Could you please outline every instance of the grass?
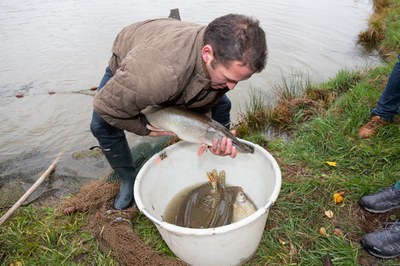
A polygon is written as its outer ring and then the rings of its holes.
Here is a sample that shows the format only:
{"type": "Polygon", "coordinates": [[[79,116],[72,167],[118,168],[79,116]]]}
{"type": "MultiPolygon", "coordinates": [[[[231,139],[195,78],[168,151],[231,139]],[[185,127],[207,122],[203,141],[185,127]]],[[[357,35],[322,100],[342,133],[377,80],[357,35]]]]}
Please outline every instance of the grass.
{"type": "MultiPolygon", "coordinates": [[[[265,109],[261,96],[254,92],[250,102],[243,113],[243,120],[238,127],[238,133],[251,141],[264,146],[277,159],[282,171],[283,180],[281,192],[275,205],[271,208],[264,233],[258,249],[247,265],[322,265],[323,258],[330,257],[335,265],[400,265],[400,259],[381,260],[367,254],[358,243],[362,235],[380,228],[383,222],[399,220],[400,211],[392,211],[387,214],[373,215],[360,209],[357,203],[359,197],[395,183],[400,175],[400,124],[391,124],[380,130],[377,135],[368,140],[361,140],[356,137],[358,128],[369,119],[369,110],[375,106],[393,66],[396,61],[395,55],[400,49],[400,0],[373,2],[376,12],[384,10],[385,16],[374,15],[381,21],[368,24],[372,28],[376,23],[382,25],[379,38],[371,42],[387,60],[381,67],[354,72],[342,70],[332,79],[322,84],[312,84],[307,80],[299,80],[297,76],[286,78],[279,89],[283,92],[277,106],[265,109]],[[291,138],[279,137],[266,142],[263,129],[272,125],[288,133],[291,138]],[[337,192],[344,192],[344,201],[338,205],[333,202],[333,195],[337,192]],[[324,214],[329,209],[335,214],[330,219],[324,214]],[[336,166],[327,165],[326,161],[337,162],[336,166]],[[321,228],[325,228],[326,234],[320,234],[321,228]]],[[[116,265],[113,255],[102,253],[95,238],[85,232],[86,214],[78,212],[71,216],[57,216],[53,207],[31,206],[20,208],[16,214],[0,228],[0,260],[2,265],[116,265]]],[[[145,243],[161,253],[174,256],[161,238],[154,225],[142,214],[138,214],[131,223],[145,243]]]]}
{"type": "Polygon", "coordinates": [[[64,265],[116,265],[116,264],[111,254],[103,254],[100,250],[96,240],[93,236],[87,233],[82,229],[86,223],[86,217],[84,213],[80,213],[72,216],[57,216],[53,207],[44,207],[38,208],[31,206],[19,208],[18,213],[11,220],[0,227],[0,259],[1,265],[55,265],[59,264],[64,265]]]}
{"type": "MultiPolygon", "coordinates": [[[[356,203],[360,196],[390,185],[398,180],[400,169],[400,141],[398,137],[400,132],[398,125],[391,125],[380,131],[377,136],[368,141],[356,138],[357,129],[368,119],[370,109],[365,106],[373,107],[380,92],[379,85],[373,96],[369,95],[374,86],[367,82],[372,75],[381,71],[376,70],[353,86],[344,94],[337,98],[331,106],[324,112],[304,123],[292,127],[294,137],[289,141],[280,138],[273,141],[268,148],[280,162],[283,172],[283,181],[282,190],[277,202],[270,214],[269,221],[272,230],[265,234],[264,239],[266,248],[254,258],[254,264],[279,265],[288,265],[292,263],[299,265],[320,265],[322,256],[329,254],[333,259],[334,265],[398,265],[399,259],[382,261],[363,254],[372,264],[361,264],[360,253],[364,253],[358,243],[359,238],[366,233],[360,221],[364,215],[356,203]],[[345,203],[338,205],[333,204],[332,195],[338,191],[345,191],[345,203]],[[336,218],[332,220],[324,216],[324,210],[332,210],[336,218]],[[344,232],[344,236],[335,236],[332,228],[339,228],[344,232]],[[329,237],[323,236],[318,232],[320,227],[327,228],[329,237]],[[326,161],[333,161],[337,163],[336,167],[327,166],[326,161]],[[286,244],[282,245],[277,239],[282,239],[286,244]],[[276,248],[270,250],[271,245],[276,248]]],[[[400,218],[395,213],[393,218],[400,218]]],[[[373,226],[367,230],[374,230],[373,226]]]]}

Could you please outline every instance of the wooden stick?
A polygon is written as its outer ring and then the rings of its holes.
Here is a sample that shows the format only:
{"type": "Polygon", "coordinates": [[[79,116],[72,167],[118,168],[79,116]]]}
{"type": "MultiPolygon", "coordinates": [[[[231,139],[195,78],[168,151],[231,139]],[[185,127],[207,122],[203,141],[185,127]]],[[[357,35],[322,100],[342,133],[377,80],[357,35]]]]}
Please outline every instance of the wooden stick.
{"type": "Polygon", "coordinates": [[[40,177],[30,188],[10,209],[0,218],[0,226],[21,206],[24,202],[40,185],[50,173],[54,170],[56,165],[58,161],[61,156],[62,152],[60,152],[57,156],[55,160],[53,162],[48,168],[40,177]]]}

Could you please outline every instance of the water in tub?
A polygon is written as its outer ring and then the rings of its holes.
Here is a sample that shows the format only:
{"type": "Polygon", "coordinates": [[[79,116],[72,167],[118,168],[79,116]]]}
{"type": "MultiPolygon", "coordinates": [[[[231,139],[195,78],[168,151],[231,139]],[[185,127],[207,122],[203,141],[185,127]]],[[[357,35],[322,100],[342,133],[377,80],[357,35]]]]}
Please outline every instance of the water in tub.
{"type": "Polygon", "coordinates": [[[248,198],[241,187],[235,186],[228,186],[225,182],[225,171],[219,173],[215,170],[207,173],[210,182],[195,185],[184,189],[173,198],[168,205],[164,213],[164,220],[169,223],[175,224],[179,226],[193,228],[208,228],[221,226],[236,222],[247,217],[257,210],[252,200],[248,198]]]}

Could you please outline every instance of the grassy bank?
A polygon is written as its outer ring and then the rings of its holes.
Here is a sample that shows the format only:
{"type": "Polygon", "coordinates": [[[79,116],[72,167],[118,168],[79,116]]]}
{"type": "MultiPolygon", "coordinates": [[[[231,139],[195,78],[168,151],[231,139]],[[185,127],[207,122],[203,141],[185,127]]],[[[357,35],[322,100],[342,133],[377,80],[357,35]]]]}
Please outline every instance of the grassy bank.
{"type": "MultiPolygon", "coordinates": [[[[306,84],[302,97],[295,97],[289,93],[283,93],[278,107],[265,110],[256,96],[246,120],[241,126],[241,134],[252,141],[262,144],[277,160],[282,170],[283,182],[280,196],[270,212],[264,234],[257,252],[247,265],[322,265],[323,258],[330,257],[335,265],[400,265],[400,259],[380,260],[367,254],[359,245],[359,238],[364,234],[380,228],[383,222],[389,222],[400,218],[400,211],[392,211],[386,214],[372,215],[360,209],[357,202],[361,196],[393,184],[400,176],[400,124],[392,124],[379,131],[377,135],[369,140],[357,139],[357,129],[368,120],[370,109],[374,107],[396,60],[395,56],[400,50],[400,0],[387,1],[375,1],[376,12],[371,18],[369,28],[360,37],[360,42],[371,42],[388,61],[381,66],[373,69],[364,69],[357,72],[343,70],[334,78],[323,84],[306,84]],[[291,138],[279,137],[267,142],[263,137],[263,129],[270,124],[286,132],[291,138]],[[335,204],[333,197],[338,192],[342,193],[343,201],[335,204]],[[325,211],[331,211],[333,215],[326,216],[325,211]],[[369,40],[364,36],[373,36],[369,40]]],[[[16,214],[0,228],[0,261],[2,265],[117,265],[113,253],[102,253],[96,239],[82,228],[87,222],[85,213],[76,213],[70,216],[56,216],[56,205],[48,204],[44,206],[34,205],[20,208],[16,214]]],[[[139,213],[132,221],[133,226],[145,243],[161,253],[173,256],[150,221],[139,213]]],[[[290,84],[281,91],[290,92],[290,84]]],[[[6,210],[1,210],[0,215],[4,214],[6,210]]]]}
{"type": "MultiPolygon", "coordinates": [[[[389,125],[379,131],[376,136],[368,140],[362,140],[357,137],[358,128],[369,120],[371,109],[375,106],[400,51],[400,34],[399,27],[400,1],[385,1],[387,5],[376,3],[378,13],[383,11],[384,17],[376,14],[370,19],[370,27],[366,31],[376,31],[377,17],[382,18],[379,22],[381,32],[373,42],[388,62],[376,69],[364,69],[357,72],[340,71],[336,77],[324,84],[313,85],[307,84],[302,97],[287,97],[281,97],[279,106],[267,112],[271,123],[291,133],[292,138],[277,138],[267,144],[267,148],[279,161],[283,174],[283,183],[280,196],[269,216],[269,221],[258,252],[248,265],[322,265],[323,258],[329,256],[335,265],[400,265],[400,259],[381,260],[368,255],[359,245],[359,238],[366,233],[382,228],[385,222],[392,222],[400,218],[399,210],[380,215],[374,215],[364,212],[358,205],[358,201],[361,196],[391,185],[400,178],[400,128],[398,123],[389,125]],[[341,203],[334,203],[334,195],[339,192],[345,197],[341,203]],[[332,210],[333,217],[328,217],[325,213],[332,210]]],[[[285,92],[290,91],[290,86],[281,89],[285,92]]]]}

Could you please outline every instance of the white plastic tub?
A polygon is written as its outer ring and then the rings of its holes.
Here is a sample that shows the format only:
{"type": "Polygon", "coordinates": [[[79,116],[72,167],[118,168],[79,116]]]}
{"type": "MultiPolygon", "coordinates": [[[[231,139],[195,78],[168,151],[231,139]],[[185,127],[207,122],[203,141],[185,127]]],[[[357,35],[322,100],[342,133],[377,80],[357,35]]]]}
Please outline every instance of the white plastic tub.
{"type": "Polygon", "coordinates": [[[277,198],[281,187],[281,174],[279,166],[275,160],[265,149],[246,141],[241,141],[255,147],[255,154],[240,154],[235,158],[216,156],[209,152],[199,158],[196,153],[199,145],[186,142],[180,142],[165,149],[151,158],[142,168],[138,174],[134,187],[135,200],[138,208],[144,214],[155,224],[163,239],[176,256],[190,265],[240,265],[247,261],[255,252],[260,242],[263,233],[269,210],[277,198]],[[238,222],[228,225],[215,228],[203,229],[193,229],[181,227],[163,221],[163,215],[170,201],[182,190],[193,185],[207,182],[206,173],[214,169],[218,171],[225,170],[227,184],[243,187],[244,191],[253,201],[257,207],[257,211],[250,216],[238,222]]]}

